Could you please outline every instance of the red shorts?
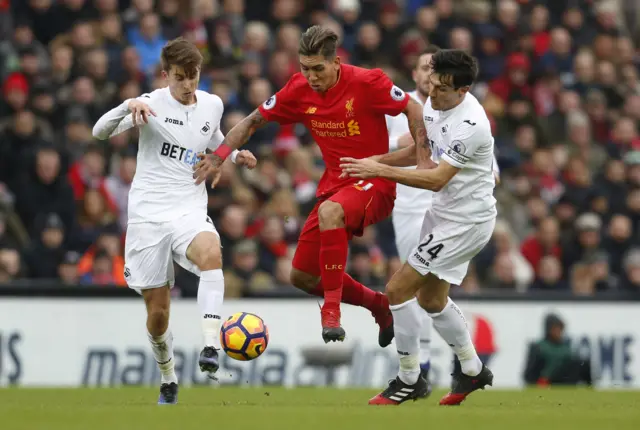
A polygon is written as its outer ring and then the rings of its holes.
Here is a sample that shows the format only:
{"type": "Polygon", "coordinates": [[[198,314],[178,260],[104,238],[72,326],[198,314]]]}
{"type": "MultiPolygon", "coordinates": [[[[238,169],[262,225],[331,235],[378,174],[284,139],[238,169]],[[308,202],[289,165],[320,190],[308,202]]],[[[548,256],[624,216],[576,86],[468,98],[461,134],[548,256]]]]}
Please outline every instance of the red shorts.
{"type": "Polygon", "coordinates": [[[316,276],[320,276],[319,256],[320,252],[320,234],[318,212],[318,208],[324,201],[329,200],[340,204],[343,208],[347,235],[350,240],[354,236],[361,236],[365,227],[379,222],[389,217],[393,209],[396,193],[396,183],[383,179],[376,178],[366,180],[344,187],[328,198],[318,201],[306,220],[299,238],[296,251],[291,265],[296,269],[316,276]]]}

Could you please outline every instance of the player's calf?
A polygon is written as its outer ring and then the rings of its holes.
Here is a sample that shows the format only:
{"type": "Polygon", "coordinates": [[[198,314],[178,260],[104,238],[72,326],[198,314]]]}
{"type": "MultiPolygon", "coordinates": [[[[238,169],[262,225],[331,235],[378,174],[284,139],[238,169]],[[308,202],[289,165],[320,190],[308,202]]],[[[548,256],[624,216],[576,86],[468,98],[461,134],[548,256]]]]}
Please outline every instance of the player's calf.
{"type": "Polygon", "coordinates": [[[318,215],[320,234],[320,250],[319,257],[321,278],[324,291],[324,302],[321,313],[322,335],[325,342],[334,341],[343,341],[345,337],[345,332],[340,323],[341,316],[340,309],[343,293],[343,280],[345,272],[348,250],[348,237],[344,222],[344,210],[339,203],[327,200],[318,207],[318,215]]]}
{"type": "Polygon", "coordinates": [[[167,285],[163,287],[146,289],[141,291],[143,296],[147,310],[147,321],[148,337],[153,354],[161,374],[161,393],[158,403],[164,404],[169,403],[175,403],[173,393],[177,394],[177,376],[175,372],[175,364],[173,348],[173,337],[170,328],[168,327],[169,317],[170,291],[167,285]]]}
{"type": "Polygon", "coordinates": [[[214,232],[204,231],[197,235],[187,249],[187,257],[198,266],[201,272],[197,298],[198,304],[201,314],[201,320],[204,346],[199,358],[199,366],[202,372],[208,373],[209,378],[215,379],[214,374],[219,370],[219,363],[217,350],[219,346],[219,333],[221,325],[221,311],[224,295],[224,277],[222,269],[222,263],[221,250],[218,236],[214,232]]]}

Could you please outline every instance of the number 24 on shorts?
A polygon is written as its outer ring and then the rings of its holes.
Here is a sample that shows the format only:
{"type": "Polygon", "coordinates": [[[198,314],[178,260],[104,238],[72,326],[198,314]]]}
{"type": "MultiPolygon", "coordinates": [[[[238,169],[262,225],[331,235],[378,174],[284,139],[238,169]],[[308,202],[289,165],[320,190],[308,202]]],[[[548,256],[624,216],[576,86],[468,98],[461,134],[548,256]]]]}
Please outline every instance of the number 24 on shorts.
{"type": "MultiPolygon", "coordinates": [[[[437,257],[440,252],[444,247],[444,245],[443,244],[439,244],[430,248],[426,251],[429,255],[431,258],[431,260],[433,260],[437,257]]],[[[420,243],[418,246],[418,250],[421,254],[426,246],[427,247],[432,241],[433,239],[433,234],[429,234],[429,235],[424,242],[420,243]]]]}

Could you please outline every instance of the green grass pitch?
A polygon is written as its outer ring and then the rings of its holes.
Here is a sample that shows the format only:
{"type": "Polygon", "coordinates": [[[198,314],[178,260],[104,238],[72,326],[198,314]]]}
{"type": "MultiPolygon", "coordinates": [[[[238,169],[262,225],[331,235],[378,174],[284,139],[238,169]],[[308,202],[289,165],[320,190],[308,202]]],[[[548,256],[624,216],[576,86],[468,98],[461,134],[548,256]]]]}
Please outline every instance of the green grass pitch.
{"type": "Polygon", "coordinates": [[[156,406],[157,390],[152,388],[126,388],[115,389],[32,389],[18,388],[0,389],[0,429],[5,430],[192,430],[243,430],[293,429],[310,430],[364,430],[383,429],[502,430],[611,430],[640,429],[640,392],[624,391],[596,391],[584,389],[561,389],[516,391],[488,390],[475,393],[460,407],[441,407],[436,404],[443,392],[436,392],[428,399],[396,406],[374,407],[367,405],[367,400],[376,394],[375,390],[252,388],[186,388],[180,391],[178,406],[156,406]]]}

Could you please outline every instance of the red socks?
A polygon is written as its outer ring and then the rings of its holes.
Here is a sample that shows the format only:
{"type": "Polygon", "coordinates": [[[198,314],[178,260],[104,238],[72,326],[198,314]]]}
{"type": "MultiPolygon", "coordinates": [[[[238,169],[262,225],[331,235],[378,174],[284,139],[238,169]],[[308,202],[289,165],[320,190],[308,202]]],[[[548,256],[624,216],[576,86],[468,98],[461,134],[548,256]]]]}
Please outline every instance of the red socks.
{"type": "Polygon", "coordinates": [[[355,280],[347,274],[344,274],[343,281],[343,287],[342,302],[353,305],[363,307],[374,313],[388,311],[388,301],[385,295],[370,289],[364,285],[355,280]]]}
{"type": "Polygon", "coordinates": [[[338,307],[343,295],[343,278],[347,260],[348,246],[347,232],[343,228],[320,231],[320,254],[319,258],[321,273],[321,282],[324,289],[324,293],[325,305],[334,306],[338,307]]]}
{"type": "MultiPolygon", "coordinates": [[[[370,289],[352,278],[352,277],[345,273],[342,279],[343,289],[341,302],[357,306],[363,307],[374,313],[387,312],[389,304],[386,295],[370,289]]],[[[319,297],[324,297],[325,293],[322,282],[319,282],[314,289],[307,293],[319,297]]]]}

